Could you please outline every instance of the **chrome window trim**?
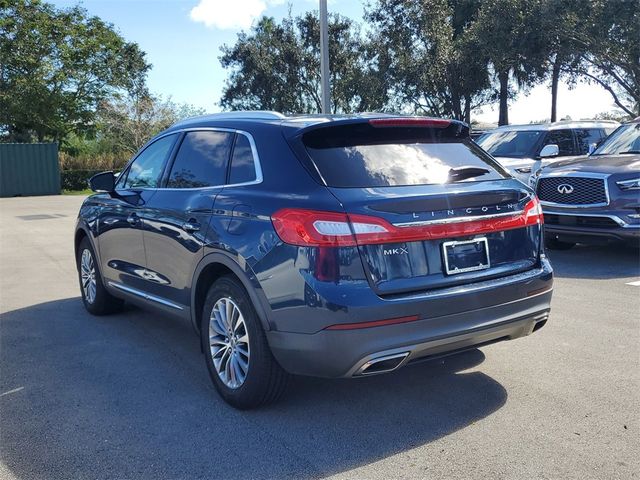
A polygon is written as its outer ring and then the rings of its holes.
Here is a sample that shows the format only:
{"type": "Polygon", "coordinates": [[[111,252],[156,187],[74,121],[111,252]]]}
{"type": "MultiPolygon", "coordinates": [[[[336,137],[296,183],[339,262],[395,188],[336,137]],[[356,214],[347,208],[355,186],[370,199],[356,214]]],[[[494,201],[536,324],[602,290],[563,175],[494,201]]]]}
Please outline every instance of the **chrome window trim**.
{"type": "Polygon", "coordinates": [[[156,296],[131,287],[127,286],[111,281],[107,283],[112,287],[120,290],[137,296],[141,298],[155,302],[178,310],[183,310],[183,307],[175,303],[161,297],[156,296]]]}
{"type": "MultiPolygon", "coordinates": [[[[161,139],[168,135],[186,133],[196,131],[213,131],[231,133],[245,136],[249,141],[251,148],[254,161],[254,166],[256,175],[256,179],[252,181],[232,184],[224,184],[201,187],[175,188],[176,187],[147,187],[133,188],[137,190],[170,191],[191,191],[230,187],[256,185],[263,182],[263,176],[261,164],[256,145],[252,135],[248,132],[243,130],[220,127],[186,127],[179,129],[169,131],[155,137],[144,145],[138,152],[127,164],[121,171],[125,171],[151,143],[161,139]]],[[[131,188],[122,188],[116,190],[131,190],[131,188]]]]}
{"type": "MultiPolygon", "coordinates": [[[[595,214],[575,213],[563,212],[549,211],[545,212],[543,209],[543,215],[546,214],[564,216],[592,217],[597,218],[608,218],[614,221],[623,228],[640,228],[640,224],[636,225],[627,223],[623,219],[616,215],[608,214],[595,214]]],[[[554,224],[548,224],[553,228],[554,224]]]]}
{"type": "Polygon", "coordinates": [[[543,206],[549,206],[559,208],[591,208],[608,206],[610,203],[610,197],[609,192],[608,179],[611,174],[604,174],[588,172],[561,172],[549,172],[539,176],[536,182],[536,195],[539,181],[544,178],[556,178],[560,177],[565,178],[590,178],[601,179],[603,180],[606,202],[602,203],[584,204],[568,204],[551,202],[540,200],[540,204],[543,206]]]}
{"type": "Polygon", "coordinates": [[[402,228],[409,227],[416,227],[430,225],[455,223],[489,219],[523,214],[525,210],[519,210],[515,211],[512,211],[496,214],[469,216],[448,218],[413,222],[392,223],[394,226],[402,228]]]}

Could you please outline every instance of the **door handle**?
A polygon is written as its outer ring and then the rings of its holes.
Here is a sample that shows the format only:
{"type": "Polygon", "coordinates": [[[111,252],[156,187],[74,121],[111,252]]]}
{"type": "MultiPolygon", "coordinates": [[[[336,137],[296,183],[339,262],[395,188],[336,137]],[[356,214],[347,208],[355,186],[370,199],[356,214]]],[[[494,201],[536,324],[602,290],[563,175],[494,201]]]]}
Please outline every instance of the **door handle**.
{"type": "Polygon", "coordinates": [[[134,213],[128,216],[127,221],[129,224],[133,226],[139,224],[140,220],[138,216],[134,213]]]}
{"type": "Polygon", "coordinates": [[[190,220],[182,225],[182,229],[187,232],[191,233],[200,230],[200,224],[192,220],[190,220]]]}

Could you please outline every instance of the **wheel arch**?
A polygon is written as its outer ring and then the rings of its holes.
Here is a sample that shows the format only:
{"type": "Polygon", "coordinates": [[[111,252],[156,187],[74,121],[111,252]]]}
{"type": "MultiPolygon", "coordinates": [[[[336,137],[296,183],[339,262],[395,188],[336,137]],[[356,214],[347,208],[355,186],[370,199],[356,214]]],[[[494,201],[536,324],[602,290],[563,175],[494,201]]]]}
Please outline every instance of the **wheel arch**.
{"type": "Polygon", "coordinates": [[[248,266],[244,269],[233,259],[226,254],[215,252],[207,255],[200,261],[194,273],[191,291],[191,305],[190,312],[192,325],[196,333],[200,335],[200,317],[207,291],[212,283],[218,278],[225,275],[233,275],[240,281],[251,300],[265,331],[269,331],[270,327],[267,312],[267,308],[261,299],[258,291],[260,287],[255,276],[248,266]]]}
{"type": "Polygon", "coordinates": [[[77,260],[80,244],[84,238],[88,238],[89,241],[94,251],[95,256],[97,261],[99,261],[99,253],[96,247],[96,245],[88,229],[83,225],[81,225],[76,228],[74,235],[74,258],[77,260]]]}

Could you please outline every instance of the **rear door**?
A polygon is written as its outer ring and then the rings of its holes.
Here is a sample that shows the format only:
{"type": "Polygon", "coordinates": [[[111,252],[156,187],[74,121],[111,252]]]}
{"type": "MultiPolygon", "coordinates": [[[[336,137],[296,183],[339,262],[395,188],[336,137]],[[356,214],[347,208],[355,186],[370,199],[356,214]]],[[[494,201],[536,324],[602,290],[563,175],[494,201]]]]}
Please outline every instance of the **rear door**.
{"type": "Polygon", "coordinates": [[[215,199],[224,184],[234,133],[229,131],[208,129],[186,132],[163,181],[163,185],[148,202],[144,220],[144,238],[147,262],[146,267],[149,292],[169,302],[174,306],[183,308],[190,303],[191,280],[197,264],[203,256],[203,248],[215,199]]]}
{"type": "Polygon", "coordinates": [[[358,246],[371,285],[380,295],[452,286],[515,273],[532,268],[538,261],[540,226],[520,227],[517,220],[531,200],[530,192],[520,183],[510,178],[508,174],[465,135],[452,127],[430,126],[410,128],[380,122],[375,125],[365,123],[317,128],[304,134],[302,139],[307,155],[334,196],[340,201],[353,224],[358,221],[358,214],[383,219],[393,232],[386,241],[358,246]]]}

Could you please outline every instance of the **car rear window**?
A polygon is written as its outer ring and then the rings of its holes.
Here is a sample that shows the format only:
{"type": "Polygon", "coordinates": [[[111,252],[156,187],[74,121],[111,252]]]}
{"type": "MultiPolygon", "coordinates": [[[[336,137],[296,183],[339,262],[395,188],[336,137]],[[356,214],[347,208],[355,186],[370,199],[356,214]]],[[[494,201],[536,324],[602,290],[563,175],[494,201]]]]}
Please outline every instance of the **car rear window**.
{"type": "Polygon", "coordinates": [[[507,178],[508,174],[468,138],[450,137],[439,129],[421,128],[374,128],[364,123],[337,127],[326,127],[314,130],[303,135],[303,142],[312,161],[328,186],[333,187],[376,187],[422,185],[493,180],[507,178]],[[477,172],[474,176],[452,174],[452,169],[460,171],[477,172]]]}

